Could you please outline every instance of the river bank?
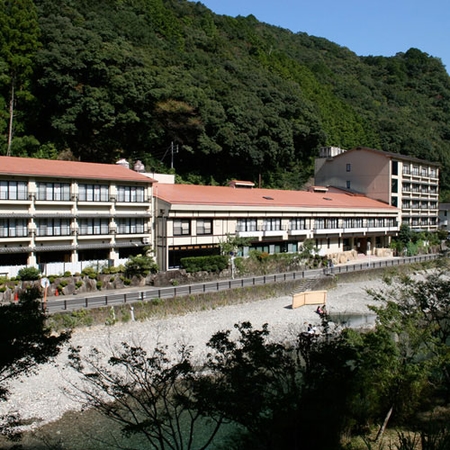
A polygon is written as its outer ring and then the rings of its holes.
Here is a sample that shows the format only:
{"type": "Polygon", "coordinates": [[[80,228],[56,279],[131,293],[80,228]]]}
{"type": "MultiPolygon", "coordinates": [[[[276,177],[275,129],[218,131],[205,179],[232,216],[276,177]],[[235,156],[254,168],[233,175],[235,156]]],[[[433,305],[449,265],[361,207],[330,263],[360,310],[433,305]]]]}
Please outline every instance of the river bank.
{"type": "MultiPolygon", "coordinates": [[[[107,355],[111,355],[111,349],[123,342],[138,345],[150,351],[157,345],[166,345],[170,348],[177,343],[184,343],[193,346],[195,357],[201,360],[207,350],[205,344],[214,333],[220,330],[232,329],[235,323],[250,321],[255,328],[260,328],[263,324],[268,323],[272,339],[279,341],[290,340],[301,332],[306,331],[308,323],[317,324],[321,321],[316,313],[314,304],[295,309],[291,309],[292,297],[285,296],[229,306],[161,319],[151,319],[141,322],[117,323],[113,326],[102,325],[74,330],[70,346],[80,346],[86,351],[95,346],[107,355]]],[[[80,411],[81,404],[64,392],[78,381],[78,376],[67,364],[68,350],[64,349],[54,362],[40,367],[37,374],[27,377],[22,377],[11,384],[11,395],[8,402],[0,405],[0,414],[19,412],[32,429],[58,419],[67,411],[80,411]]],[[[382,279],[374,279],[339,283],[336,288],[329,290],[327,294],[327,308],[330,315],[368,314],[367,305],[375,302],[366,289],[380,289],[383,285],[382,279]]]]}

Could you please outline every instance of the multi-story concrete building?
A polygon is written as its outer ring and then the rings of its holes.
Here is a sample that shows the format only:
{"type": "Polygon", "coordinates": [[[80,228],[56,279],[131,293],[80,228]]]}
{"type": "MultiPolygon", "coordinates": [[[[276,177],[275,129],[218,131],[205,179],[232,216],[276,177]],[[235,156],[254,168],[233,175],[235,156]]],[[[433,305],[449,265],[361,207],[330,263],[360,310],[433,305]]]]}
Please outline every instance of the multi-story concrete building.
{"type": "Polygon", "coordinates": [[[450,203],[440,203],[439,206],[439,228],[441,229],[448,230],[450,233],[450,203]]]}
{"type": "Polygon", "coordinates": [[[143,246],[152,244],[152,210],[153,202],[152,189],[153,179],[120,165],[116,165],[9,157],[1,156],[0,161],[0,266],[13,265],[36,265],[49,262],[76,262],[80,260],[116,260],[141,252],[143,246]]]}
{"type": "Polygon", "coordinates": [[[391,237],[397,234],[399,227],[399,209],[382,202],[341,190],[316,187],[306,191],[291,191],[253,188],[253,183],[235,182],[228,187],[184,185],[157,183],[154,188],[155,202],[155,250],[159,267],[163,270],[179,267],[181,257],[218,254],[220,243],[226,241],[228,235],[249,238],[251,243],[244,251],[244,255],[252,248],[270,253],[297,252],[305,239],[312,239],[323,255],[338,255],[351,250],[360,253],[378,254],[389,247],[391,237]]]}
{"type": "Polygon", "coordinates": [[[82,261],[109,260],[112,264],[144,251],[143,247],[152,246],[161,271],[179,267],[181,257],[218,253],[220,245],[229,236],[249,237],[250,243],[244,250],[244,256],[253,248],[270,253],[297,252],[306,239],[312,239],[322,255],[337,255],[349,252],[376,254],[389,247],[391,237],[399,230],[399,209],[363,195],[315,186],[308,191],[289,191],[265,189],[255,189],[253,183],[235,181],[228,187],[176,185],[171,177],[153,175],[161,181],[156,183],[151,174],[143,174],[141,165],[132,170],[119,164],[114,165],[7,157],[0,157],[0,266],[43,265],[50,263],[76,263],[82,261]]]}
{"type": "Polygon", "coordinates": [[[438,229],[439,164],[393,153],[367,148],[359,147],[347,151],[332,147],[322,149],[315,165],[315,183],[327,186],[334,186],[354,192],[360,192],[371,198],[384,202],[401,209],[401,222],[409,225],[411,229],[433,231],[438,229]]]}

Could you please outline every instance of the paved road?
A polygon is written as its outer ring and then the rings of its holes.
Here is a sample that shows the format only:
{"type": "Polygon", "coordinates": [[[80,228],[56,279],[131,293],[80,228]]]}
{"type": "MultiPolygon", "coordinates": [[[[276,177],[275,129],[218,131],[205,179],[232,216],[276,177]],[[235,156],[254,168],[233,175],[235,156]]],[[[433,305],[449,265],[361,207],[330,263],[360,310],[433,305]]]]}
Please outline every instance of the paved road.
{"type": "Polygon", "coordinates": [[[94,308],[119,305],[154,299],[163,299],[202,293],[215,292],[245,287],[263,285],[273,283],[315,278],[326,275],[335,274],[380,268],[436,259],[440,255],[424,255],[417,257],[395,258],[386,258],[368,257],[336,266],[331,269],[317,269],[234,279],[217,280],[217,281],[159,288],[149,286],[133,287],[116,290],[99,291],[68,296],[56,296],[47,298],[47,310],[51,313],[77,310],[87,308],[94,308]]]}

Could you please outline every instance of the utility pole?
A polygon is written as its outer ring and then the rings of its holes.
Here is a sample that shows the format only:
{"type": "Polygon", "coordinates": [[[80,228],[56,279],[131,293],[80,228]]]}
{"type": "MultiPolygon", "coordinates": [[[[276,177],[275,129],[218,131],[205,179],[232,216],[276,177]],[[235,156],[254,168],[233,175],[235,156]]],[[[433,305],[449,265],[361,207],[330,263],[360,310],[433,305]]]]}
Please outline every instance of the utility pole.
{"type": "Polygon", "coordinates": [[[172,140],[171,145],[171,169],[175,168],[174,167],[174,154],[177,153],[178,153],[178,145],[177,143],[175,147],[173,142],[172,140]]]}

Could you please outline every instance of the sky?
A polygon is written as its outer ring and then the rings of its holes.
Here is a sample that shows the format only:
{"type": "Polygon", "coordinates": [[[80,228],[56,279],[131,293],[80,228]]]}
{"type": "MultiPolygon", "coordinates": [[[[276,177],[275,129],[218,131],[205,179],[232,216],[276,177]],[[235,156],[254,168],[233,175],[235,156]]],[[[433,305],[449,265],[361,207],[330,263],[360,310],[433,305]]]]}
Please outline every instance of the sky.
{"type": "Polygon", "coordinates": [[[444,0],[200,0],[200,2],[217,14],[232,16],[232,17],[253,15],[261,22],[285,28],[295,32],[305,32],[309,35],[325,38],[341,46],[348,48],[359,56],[393,56],[398,53],[404,53],[411,47],[417,48],[431,56],[439,57],[450,74],[450,0],[444,0]]]}

